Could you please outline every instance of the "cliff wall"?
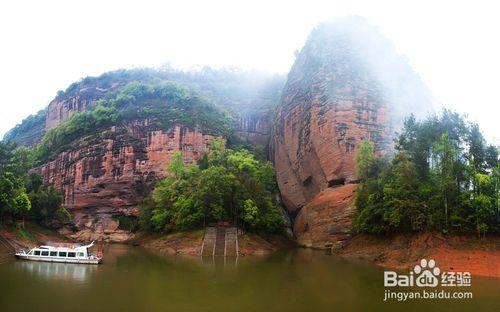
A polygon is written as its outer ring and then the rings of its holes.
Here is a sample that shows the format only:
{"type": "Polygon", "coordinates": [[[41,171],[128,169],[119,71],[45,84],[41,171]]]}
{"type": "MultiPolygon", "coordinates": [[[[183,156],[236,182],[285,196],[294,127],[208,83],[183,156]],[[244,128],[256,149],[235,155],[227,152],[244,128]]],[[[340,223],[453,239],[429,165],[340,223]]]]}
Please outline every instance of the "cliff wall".
{"type": "Polygon", "coordinates": [[[431,110],[430,99],[422,83],[403,58],[396,54],[391,44],[361,18],[352,17],[332,20],[321,25],[312,32],[306,44],[298,55],[286,82],[273,124],[272,151],[280,191],[284,202],[290,214],[295,217],[294,232],[300,244],[322,248],[326,244],[342,244],[350,235],[351,226],[356,178],[355,169],[355,154],[362,140],[368,140],[374,142],[376,154],[381,155],[391,151],[393,139],[405,116],[431,110]],[[383,70],[388,70],[393,77],[383,70]]]}
{"type": "Polygon", "coordinates": [[[77,232],[71,235],[74,239],[85,240],[101,240],[122,241],[130,238],[132,234],[119,229],[119,221],[115,218],[120,215],[137,216],[139,204],[153,181],[166,175],[166,167],[173,153],[179,151],[183,153],[186,163],[193,163],[203,154],[213,136],[206,135],[196,130],[192,131],[180,124],[167,131],[152,129],[149,125],[149,120],[138,120],[113,127],[95,136],[84,137],[73,143],[73,147],[70,151],[61,153],[53,160],[38,168],[45,183],[53,185],[64,193],[64,204],[72,215],[77,232]]]}
{"type": "Polygon", "coordinates": [[[249,110],[233,114],[233,131],[236,136],[244,142],[249,144],[252,146],[261,146],[267,148],[271,137],[272,124],[274,113],[272,109],[268,109],[266,110],[251,111],[249,110]]]}
{"type": "MultiPolygon", "coordinates": [[[[106,130],[100,129],[61,148],[64,152],[50,156],[50,160],[37,168],[46,183],[54,186],[64,194],[64,204],[72,214],[77,233],[65,229],[66,234],[82,240],[97,239],[120,241],[130,238],[130,234],[120,229],[118,216],[137,215],[139,204],[147,193],[152,182],[165,175],[165,168],[174,152],[182,151],[187,163],[196,161],[213,137],[180,123],[170,129],[151,125],[149,120],[136,120],[124,124],[120,122],[106,130]]],[[[162,70],[145,69],[123,70],[106,73],[97,77],[88,77],[69,86],[64,92],[60,91],[55,99],[51,101],[46,109],[26,119],[5,137],[23,146],[36,146],[46,132],[59,126],[71,118],[74,114],[92,110],[100,99],[112,98],[129,83],[169,83],[175,81],[188,87],[190,91],[207,98],[219,108],[230,113],[233,121],[233,134],[246,144],[267,147],[270,139],[273,110],[281,92],[284,81],[283,76],[272,76],[234,70],[213,70],[208,68],[197,72],[183,72],[170,69],[162,70]]],[[[197,116],[186,116],[191,120],[197,116]]],[[[156,120],[160,123],[170,120],[156,120]]]]}

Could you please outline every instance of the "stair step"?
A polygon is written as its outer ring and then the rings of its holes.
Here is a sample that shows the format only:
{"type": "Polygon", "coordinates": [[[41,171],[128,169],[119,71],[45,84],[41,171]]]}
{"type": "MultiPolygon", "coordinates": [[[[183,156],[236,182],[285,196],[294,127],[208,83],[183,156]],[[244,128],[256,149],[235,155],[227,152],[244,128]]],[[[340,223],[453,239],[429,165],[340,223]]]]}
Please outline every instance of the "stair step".
{"type": "Polygon", "coordinates": [[[230,228],[219,226],[221,227],[206,227],[204,239],[202,245],[202,256],[237,256],[238,252],[237,233],[237,227],[230,227],[230,228]]]}
{"type": "Polygon", "coordinates": [[[216,228],[214,227],[206,227],[205,232],[202,249],[202,256],[213,256],[215,243],[216,239],[216,228]]]}
{"type": "Polygon", "coordinates": [[[222,227],[218,227],[216,233],[215,253],[213,254],[216,256],[224,256],[225,254],[225,245],[226,229],[222,227]]]}

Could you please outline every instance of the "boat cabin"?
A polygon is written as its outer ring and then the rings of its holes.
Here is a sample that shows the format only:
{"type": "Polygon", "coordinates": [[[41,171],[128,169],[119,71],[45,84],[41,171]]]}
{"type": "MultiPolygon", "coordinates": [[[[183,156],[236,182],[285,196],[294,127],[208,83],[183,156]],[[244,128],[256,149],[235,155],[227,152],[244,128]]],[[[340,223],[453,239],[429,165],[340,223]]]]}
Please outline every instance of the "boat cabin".
{"type": "Polygon", "coordinates": [[[28,255],[46,257],[73,258],[87,258],[89,254],[88,248],[78,249],[58,248],[47,246],[40,246],[40,247],[32,249],[29,251],[28,255]]]}

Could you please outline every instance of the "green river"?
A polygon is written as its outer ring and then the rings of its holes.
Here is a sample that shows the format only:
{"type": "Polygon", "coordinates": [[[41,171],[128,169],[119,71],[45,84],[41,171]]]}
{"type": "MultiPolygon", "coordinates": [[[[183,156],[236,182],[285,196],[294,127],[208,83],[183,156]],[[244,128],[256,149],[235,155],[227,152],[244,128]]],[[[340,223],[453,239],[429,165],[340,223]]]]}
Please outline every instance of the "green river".
{"type": "Polygon", "coordinates": [[[62,264],[14,260],[0,264],[0,311],[366,311],[500,311],[500,279],[473,277],[471,287],[467,287],[473,294],[473,299],[424,299],[399,302],[392,300],[384,302],[383,269],[367,263],[348,261],[323,252],[305,249],[295,249],[277,253],[263,258],[248,257],[232,258],[204,258],[160,255],[141,248],[125,245],[113,244],[106,247],[103,265],[62,264]]]}

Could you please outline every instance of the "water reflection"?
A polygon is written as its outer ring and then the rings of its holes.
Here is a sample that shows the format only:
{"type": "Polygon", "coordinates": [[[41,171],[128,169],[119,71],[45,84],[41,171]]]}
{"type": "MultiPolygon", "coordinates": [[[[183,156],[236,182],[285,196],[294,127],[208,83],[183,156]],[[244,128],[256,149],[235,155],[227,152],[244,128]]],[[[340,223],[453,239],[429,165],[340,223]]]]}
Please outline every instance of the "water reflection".
{"type": "Polygon", "coordinates": [[[87,283],[91,277],[98,270],[96,265],[77,264],[65,263],[38,262],[32,261],[16,261],[14,264],[14,269],[17,270],[27,272],[33,276],[36,277],[48,280],[57,280],[72,281],[80,283],[87,283]]]}
{"type": "Polygon", "coordinates": [[[238,266],[238,257],[219,257],[205,256],[200,258],[201,263],[205,271],[212,272],[228,272],[235,271],[238,266]]]}
{"type": "Polygon", "coordinates": [[[421,301],[384,303],[383,269],[367,263],[357,263],[309,249],[297,249],[280,252],[262,257],[241,257],[237,258],[169,256],[151,252],[142,248],[123,245],[107,245],[105,251],[105,262],[99,266],[72,264],[22,261],[11,261],[0,265],[0,311],[57,311],[70,306],[73,312],[96,309],[100,311],[311,311],[332,311],[336,310],[355,311],[373,310],[382,311],[421,310],[432,311],[491,310],[500,311],[498,297],[500,286],[497,279],[473,279],[474,301],[421,301]]]}

